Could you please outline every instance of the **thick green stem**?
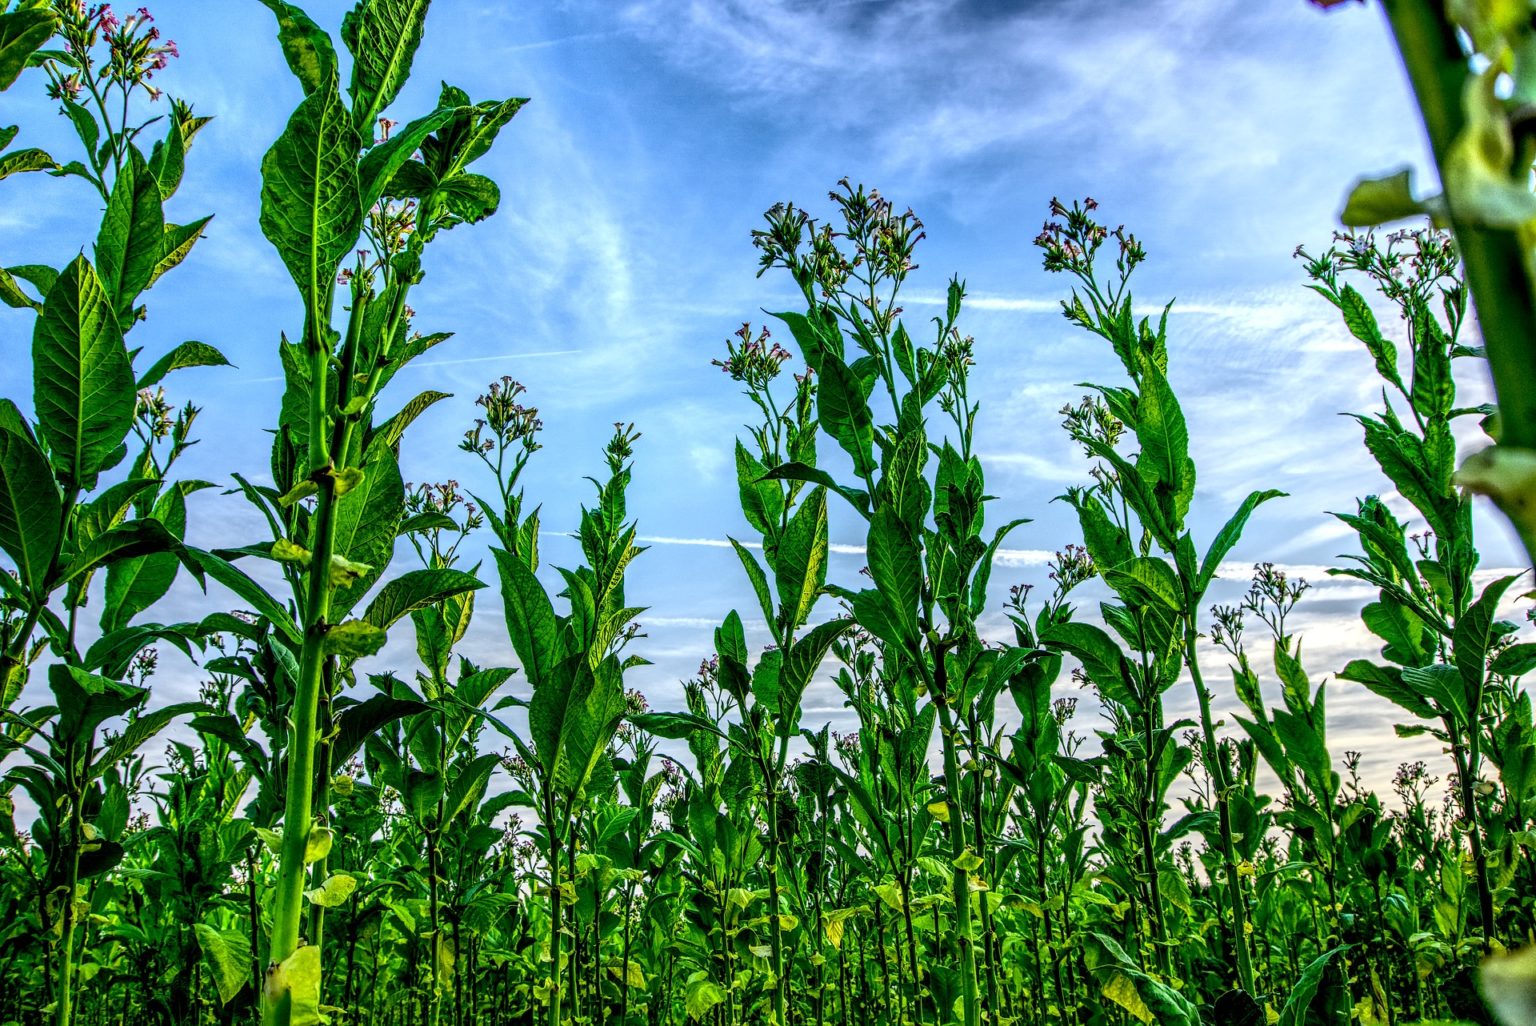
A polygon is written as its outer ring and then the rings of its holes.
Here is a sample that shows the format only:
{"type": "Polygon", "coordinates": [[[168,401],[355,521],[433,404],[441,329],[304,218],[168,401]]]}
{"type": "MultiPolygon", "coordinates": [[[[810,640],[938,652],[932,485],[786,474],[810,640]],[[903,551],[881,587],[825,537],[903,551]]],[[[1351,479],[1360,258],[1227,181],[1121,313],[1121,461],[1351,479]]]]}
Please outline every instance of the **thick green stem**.
{"type": "Polygon", "coordinates": [[[1453,759],[1457,769],[1458,781],[1458,795],[1461,805],[1472,854],[1482,930],[1482,947],[1485,953],[1491,952],[1498,937],[1487,864],[1475,795],[1476,775],[1480,767],[1477,752],[1477,740],[1475,732],[1469,744],[1465,744],[1452,733],[1453,759]]]}
{"type": "MultiPolygon", "coordinates": [[[[778,873],[778,861],[780,841],[778,817],[777,792],[774,780],[770,777],[764,781],[768,791],[768,816],[769,846],[767,857],[770,920],[769,926],[773,975],[773,1004],[776,1026],[787,1026],[787,991],[784,970],[783,943],[778,873]]],[[[764,767],[765,777],[769,770],[764,767]]]]}
{"type": "Polygon", "coordinates": [[[561,851],[558,826],[552,793],[545,798],[545,826],[549,840],[550,916],[550,943],[551,965],[549,980],[548,1026],[561,1026],[561,965],[563,949],[563,927],[559,864],[561,851]]]}
{"type": "Polygon", "coordinates": [[[1206,767],[1214,788],[1223,861],[1226,878],[1224,890],[1227,896],[1234,951],[1237,963],[1239,987],[1250,996],[1256,993],[1247,935],[1247,914],[1239,883],[1236,853],[1227,794],[1231,784],[1217,743],[1209,693],[1204,686],[1198,661],[1197,636],[1193,614],[1185,617],[1185,648],[1186,660],[1198,700],[1206,767]]]}
{"type": "MultiPolygon", "coordinates": [[[[948,697],[945,685],[944,653],[940,650],[935,658],[936,699],[943,744],[945,779],[949,797],[950,830],[952,854],[958,861],[966,850],[954,721],[947,702],[948,697]]],[[[969,873],[957,865],[952,868],[952,887],[956,918],[956,942],[960,958],[963,1019],[962,1026],[979,1026],[980,1021],[975,953],[971,927],[969,873]]]]}
{"type": "MultiPolygon", "coordinates": [[[[1462,207],[1465,199],[1447,187],[1445,203],[1465,271],[1466,282],[1476,311],[1500,411],[1500,448],[1536,451],[1536,347],[1531,340],[1536,327],[1536,277],[1529,248],[1522,243],[1517,230],[1488,228],[1473,223],[1462,207]]],[[[1444,182],[1448,154],[1467,124],[1461,98],[1470,70],[1456,28],[1445,15],[1445,5],[1431,0],[1384,0],[1383,5],[1423,118],[1437,170],[1444,182]]],[[[1536,498],[1527,484],[1515,494],[1496,495],[1499,504],[1515,523],[1529,554],[1536,560],[1536,498]]]]}
{"type": "Polygon", "coordinates": [[[76,893],[79,881],[81,842],[84,827],[81,806],[81,797],[77,789],[70,797],[70,812],[66,879],[64,885],[64,905],[58,965],[55,1004],[55,1026],[71,1026],[74,986],[74,945],[77,922],[76,911],[76,893]]]}
{"type": "Polygon", "coordinates": [[[267,986],[263,988],[263,1019],[267,1026],[286,1026],[291,1005],[286,987],[275,986],[275,969],[298,949],[304,905],[305,857],[311,830],[318,734],[317,723],[332,588],[329,579],[335,539],[335,476],[330,471],[324,431],[328,353],[316,335],[312,342],[310,462],[319,490],[311,537],[304,638],[290,719],[286,790],[282,837],[274,904],[267,986]]]}

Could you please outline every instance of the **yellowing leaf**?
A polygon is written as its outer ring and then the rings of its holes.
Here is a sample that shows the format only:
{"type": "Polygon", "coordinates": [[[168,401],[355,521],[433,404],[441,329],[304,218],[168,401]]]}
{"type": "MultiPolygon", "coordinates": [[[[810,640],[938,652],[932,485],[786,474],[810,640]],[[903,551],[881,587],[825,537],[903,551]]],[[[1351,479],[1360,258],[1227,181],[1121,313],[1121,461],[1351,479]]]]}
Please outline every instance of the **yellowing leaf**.
{"type": "Polygon", "coordinates": [[[306,890],[305,897],[312,903],[321,907],[332,908],[343,905],[356,888],[357,882],[354,877],[346,874],[335,874],[328,877],[321,886],[306,890]]]}
{"type": "Polygon", "coordinates": [[[953,865],[963,872],[972,873],[981,868],[984,863],[981,857],[975,854],[968,846],[960,855],[954,858],[953,865]]]}
{"type": "Polygon", "coordinates": [[[312,826],[307,840],[304,860],[306,864],[310,864],[326,857],[331,849],[334,838],[333,832],[324,826],[312,826]]]}
{"type": "Polygon", "coordinates": [[[1153,1020],[1153,1015],[1138,991],[1133,980],[1123,973],[1116,971],[1109,976],[1103,987],[1103,996],[1119,1005],[1135,1018],[1144,1023],[1150,1024],[1153,1020]]]}
{"type": "Polygon", "coordinates": [[[927,810],[933,818],[941,822],[948,823],[950,818],[948,805],[946,801],[938,801],[927,804],[927,810]]]}
{"type": "Polygon", "coordinates": [[[310,945],[299,948],[281,963],[269,970],[265,984],[268,1001],[276,1005],[279,1021],[284,1021],[293,1026],[315,1026],[321,1021],[319,1005],[321,970],[320,952],[318,947],[310,945]]]}

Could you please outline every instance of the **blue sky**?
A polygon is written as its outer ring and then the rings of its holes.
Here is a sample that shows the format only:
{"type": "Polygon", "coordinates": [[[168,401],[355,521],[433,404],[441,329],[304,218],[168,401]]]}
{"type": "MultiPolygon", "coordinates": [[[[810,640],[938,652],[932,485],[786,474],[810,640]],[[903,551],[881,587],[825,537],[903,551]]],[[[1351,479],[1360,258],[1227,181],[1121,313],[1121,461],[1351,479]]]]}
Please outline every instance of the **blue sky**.
{"type": "MultiPolygon", "coordinates": [[[[1352,542],[1326,514],[1386,487],[1341,411],[1373,409],[1377,390],[1368,359],[1304,281],[1293,248],[1326,246],[1346,186],[1358,174],[1426,162],[1415,116],[1380,12],[1350,6],[1326,16],[1301,0],[1258,4],[940,0],[584,0],[532,5],[437,0],[411,85],[390,113],[403,120],[430,107],[443,78],[477,98],[531,97],[480,168],[501,183],[503,208],[491,221],[442,236],[413,300],[420,330],[454,330],[456,338],[395,379],[397,402],[426,387],[456,393],[413,427],[402,454],[406,479],[488,484],[456,446],[485,382],[507,373],[526,384],[547,428],[526,483],[552,529],[572,527],[613,421],[634,421],[641,431],[631,509],[653,547],[633,566],[631,600],[651,607],[639,651],[655,662],[634,675],[656,707],[673,706],[726,610],[755,608],[726,535],[748,532],[736,504],[731,441],[753,409],[711,362],[740,323],[795,304],[791,283],[773,273],[760,279],[749,235],[769,205],[787,199],[825,216],[827,191],[844,175],[916,210],[928,229],[905,306],[920,323],[952,273],[969,283],[962,328],[977,339],[980,451],[996,501],[992,521],[1029,516],[993,577],[997,588],[1046,577],[1040,556],[1077,538],[1068,509],[1052,500],[1087,469],[1060,429],[1057,409],[1117,370],[1107,351],[1058,316],[1065,280],[1045,274],[1031,245],[1052,196],[1098,198],[1103,216],[1136,232],[1150,253],[1135,292],[1151,309],[1174,297],[1171,376],[1190,421],[1202,480],[1192,523],[1206,540],[1248,489],[1278,486],[1292,497],[1266,506],[1236,553],[1226,600],[1245,588],[1244,565],[1272,559],[1318,584],[1296,620],[1315,679],[1374,649],[1353,613],[1369,595],[1321,574],[1352,542]]],[[[246,0],[161,0],[152,10],[183,55],[157,81],[216,119],[197,140],[172,218],[218,214],[190,260],[149,294],[151,317],[133,336],[153,356],[189,336],[220,346],[239,370],[187,371],[174,378],[175,399],[205,406],[183,474],[225,481],[231,468],[262,476],[279,394],[276,338],[301,315],[290,281],[257,227],[258,162],[300,95],[278,52],[270,12],[246,0]]],[[[7,181],[4,263],[69,261],[100,215],[79,183],[33,176],[7,181]]],[[[1412,750],[1393,737],[1386,705],[1345,683],[1331,695],[1335,750],[1362,748],[1378,780],[1412,750]]],[[[261,526],[236,498],[205,493],[194,500],[190,540],[206,546],[257,541],[261,526]]],[[[70,150],[35,73],[5,95],[6,119],[24,125],[23,143],[70,150]]],[[[508,662],[498,600],[487,594],[467,647],[484,663],[508,662]]],[[[834,508],[834,578],[851,583],[863,562],[857,518],[834,508]]],[[[835,688],[823,683],[809,692],[807,721],[850,722],[835,688]]],[[[1482,517],[1486,568],[1518,562],[1502,526],[1482,517]]],[[[0,365],[0,392],[26,403],[31,387],[25,360],[0,365]]],[[[334,31],[349,2],[311,0],[308,12],[334,31]]],[[[12,346],[22,352],[31,324],[21,312],[2,312],[12,346]]],[[[156,616],[190,615],[200,600],[182,588],[156,616]]],[[[196,678],[168,664],[162,684],[172,696],[196,678]]],[[[574,544],[549,538],[548,560],[574,560],[574,544]]],[[[1469,373],[1462,396],[1475,401],[1487,389],[1469,373]]],[[[1205,661],[1213,680],[1225,679],[1215,651],[1205,661]]],[[[387,652],[408,657],[403,635],[387,652]]]]}

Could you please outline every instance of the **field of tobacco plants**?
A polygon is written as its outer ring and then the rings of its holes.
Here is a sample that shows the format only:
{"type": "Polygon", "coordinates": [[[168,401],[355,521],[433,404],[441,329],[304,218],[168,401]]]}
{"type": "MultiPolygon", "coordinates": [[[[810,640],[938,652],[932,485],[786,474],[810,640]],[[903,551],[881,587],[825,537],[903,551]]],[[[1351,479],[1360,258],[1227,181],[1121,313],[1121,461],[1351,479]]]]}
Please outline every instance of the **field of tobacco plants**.
{"type": "Polygon", "coordinates": [[[469,234],[501,204],[498,184],[475,170],[526,101],[477,97],[445,84],[432,110],[395,109],[423,35],[428,0],[359,0],[333,35],[294,4],[273,0],[272,64],[285,59],[304,96],[260,164],[261,229],[292,278],[293,300],[270,325],[285,378],[280,406],[265,412],[271,461],[210,482],[181,476],[177,463],[199,434],[177,372],[230,361],[201,341],[147,351],[133,337],[157,281],[197,255],[209,216],[177,198],[208,118],[150,81],[177,53],[150,16],[77,0],[0,2],[0,89],[45,91],[79,139],[72,153],[28,148],[28,125],[0,129],[0,177],[43,172],[102,217],[67,267],[26,263],[27,236],[7,233],[0,287],[12,332],[30,331],[32,391],[0,402],[0,1023],[19,1026],[503,1026],[537,1024],[1230,1026],[1536,1022],[1536,727],[1524,675],[1536,668],[1528,576],[1481,567],[1471,510],[1488,501],[1536,548],[1536,197],[1530,186],[1536,34],[1527,0],[1384,0],[1446,192],[1420,199],[1403,174],[1357,184],[1331,248],[1297,250],[1296,283],[1330,306],[1373,361],[1382,403],[1351,415],[1380,475],[1335,502],[1352,551],[1332,570],[1373,592],[1359,616],[1376,644],[1346,666],[1307,665],[1291,623],[1308,585],[1264,561],[1237,602],[1215,603],[1211,583],[1277,491],[1253,490],[1208,538],[1185,526],[1201,484],[1169,368],[1182,358],[1167,318],[1133,307],[1131,281],[1148,253],[1091,200],[1052,201],[1034,247],[1102,370],[1061,422],[1082,457],[1080,480],[1061,494],[1081,529],[1036,587],[993,585],[993,560],[1021,521],[991,496],[976,450],[975,356],[959,278],[930,321],[903,319],[902,294],[924,226],[878,192],[845,180],[812,206],[774,205],[751,238],[761,270],[804,300],[765,328],[744,324],[716,361],[747,422],[734,448],[741,517],[729,524],[749,609],[724,610],[678,709],[654,708],[631,682],[646,652],[626,574],[642,551],[627,503],[639,430],[622,423],[593,459],[575,566],[541,560],[541,503],[523,484],[544,428],[532,398],[510,377],[488,386],[456,453],[476,488],[405,486],[399,464],[416,418],[447,396],[390,389],[393,378],[458,325],[417,326],[411,305],[441,233],[469,234]],[[1406,764],[1381,794],[1328,736],[1327,696],[1364,688],[1395,706],[1399,736],[1434,739],[1436,760],[1406,764]],[[188,496],[214,488],[270,532],[240,547],[202,549],[188,542],[188,496]],[[861,575],[829,574],[829,523],[847,521],[866,539],[861,575]],[[802,707],[813,682],[835,683],[858,729],[836,733],[802,707]],[[474,616],[505,624],[502,661],[479,666],[461,648],[474,616]],[[196,701],[166,701],[162,658],[197,676],[196,701]],[[198,617],[162,623],[173,586],[197,595],[198,617]],[[1459,405],[1456,384],[1492,379],[1496,404],[1459,405]],[[1487,435],[1458,468],[1453,426],[1487,435]],[[405,639],[414,659],[381,666],[386,638],[405,639]]]}

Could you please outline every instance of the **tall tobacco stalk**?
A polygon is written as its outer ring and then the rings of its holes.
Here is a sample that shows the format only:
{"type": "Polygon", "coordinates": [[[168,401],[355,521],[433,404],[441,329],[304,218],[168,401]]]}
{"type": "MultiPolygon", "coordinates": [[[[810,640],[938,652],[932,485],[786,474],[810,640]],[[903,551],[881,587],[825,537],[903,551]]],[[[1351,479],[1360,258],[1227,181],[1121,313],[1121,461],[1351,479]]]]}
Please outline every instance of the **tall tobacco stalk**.
{"type": "Polygon", "coordinates": [[[341,97],[339,63],[331,39],[297,6],[277,0],[263,0],[277,18],[281,49],[305,96],[263,161],[261,225],[298,287],[304,313],[300,341],[279,346],[287,384],[273,451],[273,487],[242,486],[274,531],[274,542],[225,553],[279,561],[293,591],[296,617],[222,555],[200,554],[204,569],[270,618],[295,652],[297,666],[289,721],[284,808],[263,1006],[268,1025],[313,1023],[319,1015],[320,945],[301,945],[307,865],[323,860],[331,844],[324,804],[329,701],[338,686],[337,669],[382,647],[387,627],[412,609],[468,588],[458,577],[383,588],[362,618],[345,618],[379,578],[392,554],[406,500],[396,457],[403,431],[443,394],[422,392],[380,425],[373,422],[379,395],[401,367],[448,336],[413,334],[409,292],[423,277],[423,250],[438,232],[494,214],[500,196],[492,180],[468,171],[524,102],[518,99],[473,104],[462,90],[444,85],[436,110],[395,130],[381,117],[405,85],[429,7],[425,0],[360,0],[344,18],[341,36],[352,57],[348,104],[341,97]],[[349,304],[344,328],[333,327],[338,290],[349,304]]]}
{"type": "Polygon", "coordinates": [[[638,633],[640,608],[626,605],[625,575],[630,562],[644,550],[635,545],[636,526],[626,520],[633,445],[639,435],[631,425],[617,425],[604,453],[609,477],[597,483],[597,506],[582,509],[577,534],[585,564],[574,569],[559,568],[569,612],[557,615],[550,594],[538,579],[539,509],[523,514],[523,496],[515,481],[536,446],[537,412],[515,402],[521,390],[509,382],[482,399],[486,417],[466,438],[463,448],[480,456],[495,473],[503,511],[486,511],[498,543],[492,549],[500,577],[507,633],[533,694],[527,700],[528,740],[506,731],[533,775],[533,803],[542,829],[546,860],[549,927],[549,976],[542,985],[549,1026],[561,1026],[567,987],[566,916],[574,900],[579,820],[589,798],[614,779],[610,745],[627,711],[623,673],[646,660],[623,652],[638,633]]]}
{"type": "Polygon", "coordinates": [[[1467,834],[1477,887],[1483,944],[1490,948],[1501,939],[1487,852],[1488,831],[1477,795],[1493,725],[1507,714],[1492,676],[1522,669],[1519,650],[1499,661],[1499,640],[1513,633],[1515,625],[1497,619],[1498,604],[1518,577],[1500,576],[1478,591],[1473,577],[1478,565],[1470,496],[1455,485],[1453,421],[1489,411],[1456,406],[1455,360],[1475,357],[1475,350],[1458,340],[1467,314],[1467,293],[1456,271],[1457,248],[1439,232],[1394,232],[1383,246],[1370,235],[1341,235],[1338,244],[1314,258],[1299,250],[1314,290],[1338,308],[1351,333],[1365,346],[1384,385],[1382,413],[1354,416],[1364,430],[1365,444],[1387,478],[1428,528],[1412,535],[1384,501],[1374,495],[1359,501],[1356,514],[1335,514],[1358,535],[1362,550],[1352,567],[1333,572],[1362,580],[1378,589],[1378,599],[1361,610],[1364,623],[1383,643],[1383,663],[1354,659],[1340,674],[1438,727],[1398,727],[1399,734],[1430,733],[1448,746],[1456,772],[1460,812],[1467,834]],[[1397,309],[1407,329],[1407,367],[1363,296],[1344,276],[1360,275],[1397,309]]]}
{"type": "Polygon", "coordinates": [[[1227,932],[1236,961],[1236,986],[1252,999],[1256,990],[1230,802],[1232,774],[1216,735],[1215,720],[1198,658],[1199,618],[1204,597],[1220,563],[1232,549],[1256,506],[1283,493],[1271,489],[1251,492],[1200,556],[1185,521],[1195,489],[1195,466],[1189,454],[1190,430],[1168,379],[1167,308],[1156,327],[1133,316],[1129,277],[1146,255],[1134,236],[1116,228],[1114,277],[1099,281],[1098,252],[1112,233],[1093,219],[1094,200],[1067,207],[1053,200],[1051,220],[1037,239],[1047,271],[1068,273],[1079,282],[1071,300],[1062,303],[1067,320],[1108,341],[1128,375],[1129,387],[1093,385],[1102,403],[1091,419],[1068,416],[1071,435],[1099,462],[1096,487],[1071,493],[1095,570],[1126,605],[1105,607],[1105,618],[1124,642],[1143,655],[1140,672],[1127,675],[1130,664],[1108,633],[1083,623],[1046,630],[1041,638],[1077,655],[1100,688],[1131,698],[1143,725],[1142,754],[1149,759],[1149,778],[1168,773],[1154,753],[1168,749],[1172,728],[1162,723],[1160,694],[1187,670],[1198,702],[1202,757],[1212,785],[1218,818],[1227,932]],[[1140,451],[1128,458],[1115,445],[1123,439],[1135,439],[1140,451]],[[1124,686],[1139,675],[1147,688],[1124,686]]]}
{"type": "MultiPolygon", "coordinates": [[[[0,157],[0,176],[39,170],[87,180],[106,207],[90,258],[80,254],[63,271],[37,264],[0,270],[0,301],[35,316],[32,338],[34,424],[11,400],[0,401],[0,546],[14,562],[15,573],[0,573],[0,719],[7,724],[0,751],[21,751],[28,761],[7,773],[8,787],[19,784],[39,806],[38,840],[49,854],[43,916],[51,928],[53,1020],[67,1026],[74,1020],[78,931],[88,905],[79,897],[83,882],[107,872],[123,859],[123,845],[102,835],[93,823],[127,800],[118,767],[175,718],[201,706],[184,702],[141,715],[150,691],[130,681],[132,667],[143,648],[162,638],[188,651],[202,643],[188,627],[133,626],[130,621],[166,594],[187,554],[180,541],[186,522],[185,497],[200,485],[166,480],[169,469],[190,444],[196,406],[172,411],[160,382],[179,367],[225,363],[213,346],[185,342],[139,373],[125,334],[147,315],[140,296],[188,255],[210,218],[184,226],[166,223],[164,207],[180,185],[188,146],[205,122],[182,103],[170,103],[163,136],[146,158],[135,141],[159,117],[136,123],[144,100],[161,96],[150,80],[176,48],[160,41],[147,10],[119,21],[109,12],[63,2],[25,5],[0,14],[0,87],[9,87],[26,64],[40,65],[82,144],[85,159],[60,165],[40,149],[17,150],[0,157]],[[45,647],[55,656],[47,678],[57,706],[19,712],[14,707],[45,647]],[[100,638],[82,653],[77,640],[80,616],[98,571],[105,576],[100,638]],[[114,739],[97,737],[105,724],[121,716],[130,721],[114,739]],[[137,451],[116,483],[105,483],[133,451],[137,451]],[[64,49],[40,50],[57,32],[64,49]]],[[[0,132],[0,149],[17,135],[13,128],[0,132]]]]}
{"type": "Polygon", "coordinates": [[[952,278],[931,346],[916,345],[900,316],[897,294],[911,270],[923,226],[910,211],[898,215],[889,200],[843,181],[830,197],[839,210],[840,226],[820,225],[792,205],[779,205],[766,214],[768,227],[754,233],[764,271],[783,266],[798,284],[808,310],[778,315],[791,329],[809,371],[817,378],[816,411],[820,426],[849,456],[857,484],[842,485],[826,470],[792,461],[770,470],[768,477],[819,484],[841,496],[868,523],[866,552],[874,587],[856,592],[834,584],[827,589],[848,603],[858,624],[880,643],[883,675],[904,679],[935,708],[943,754],[943,790],[929,806],[947,824],[959,996],[964,1026],[977,1026],[981,1019],[972,884],[986,863],[967,824],[969,786],[961,764],[970,765],[967,732],[973,706],[1004,688],[1015,660],[983,645],[976,630],[996,549],[1019,521],[1008,522],[983,541],[985,490],[982,468],[972,449],[977,408],[967,384],[974,343],[956,328],[965,287],[952,278]],[[927,411],[935,404],[952,423],[954,436],[939,443],[929,441],[927,411]]]}

